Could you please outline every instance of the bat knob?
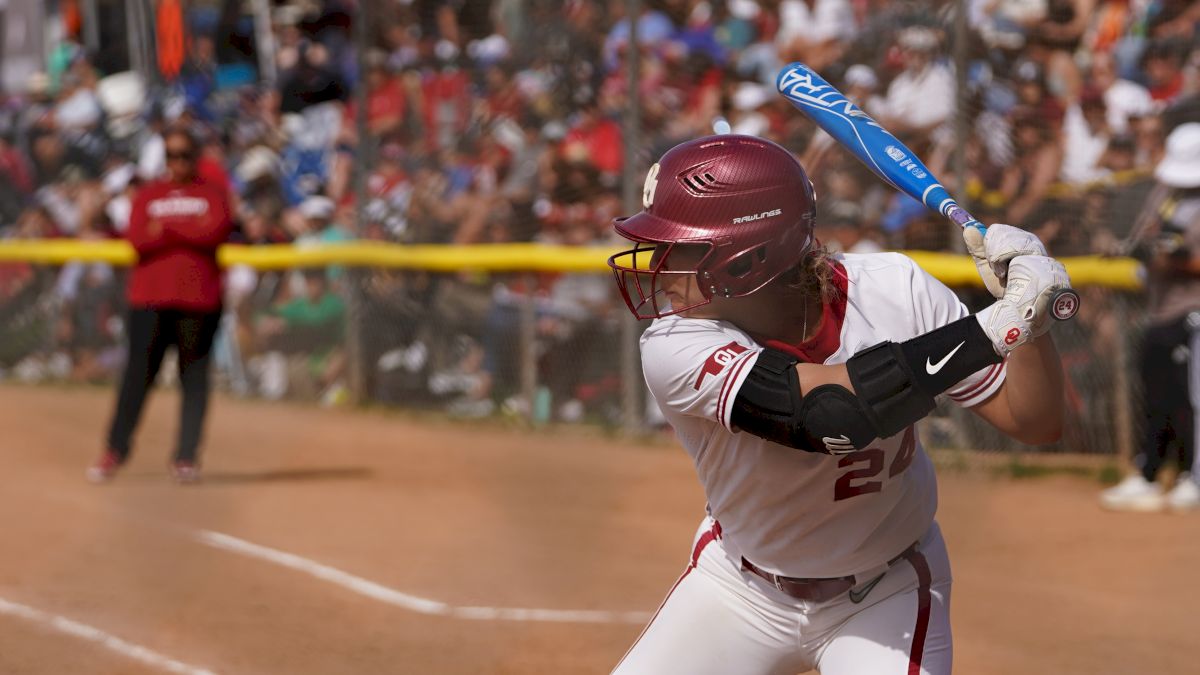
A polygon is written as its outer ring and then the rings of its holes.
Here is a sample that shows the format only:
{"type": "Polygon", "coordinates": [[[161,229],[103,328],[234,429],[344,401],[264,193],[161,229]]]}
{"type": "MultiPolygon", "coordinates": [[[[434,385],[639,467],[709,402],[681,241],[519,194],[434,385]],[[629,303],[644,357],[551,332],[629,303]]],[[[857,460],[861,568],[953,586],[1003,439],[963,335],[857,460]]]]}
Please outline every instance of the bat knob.
{"type": "Polygon", "coordinates": [[[1055,294],[1051,300],[1051,312],[1054,319],[1060,321],[1068,320],[1076,314],[1080,306],[1081,301],[1079,296],[1073,289],[1064,289],[1055,294]]]}

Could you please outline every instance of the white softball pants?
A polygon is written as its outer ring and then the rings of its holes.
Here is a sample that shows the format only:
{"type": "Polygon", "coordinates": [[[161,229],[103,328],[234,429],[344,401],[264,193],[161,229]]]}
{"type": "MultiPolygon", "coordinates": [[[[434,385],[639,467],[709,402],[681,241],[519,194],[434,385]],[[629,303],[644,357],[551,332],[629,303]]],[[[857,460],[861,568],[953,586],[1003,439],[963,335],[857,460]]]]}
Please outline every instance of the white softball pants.
{"type": "MultiPolygon", "coordinates": [[[[823,675],[947,675],[951,672],[952,646],[949,612],[951,574],[944,541],[936,522],[921,539],[917,553],[895,562],[860,603],[852,603],[849,592],[824,603],[810,603],[792,598],[754,574],[741,569],[741,562],[728,555],[709,518],[705,520],[697,533],[691,561],[637,641],[614,670],[614,675],[789,675],[815,669],[823,675]]],[[[860,594],[869,581],[851,591],[860,594]]]]}

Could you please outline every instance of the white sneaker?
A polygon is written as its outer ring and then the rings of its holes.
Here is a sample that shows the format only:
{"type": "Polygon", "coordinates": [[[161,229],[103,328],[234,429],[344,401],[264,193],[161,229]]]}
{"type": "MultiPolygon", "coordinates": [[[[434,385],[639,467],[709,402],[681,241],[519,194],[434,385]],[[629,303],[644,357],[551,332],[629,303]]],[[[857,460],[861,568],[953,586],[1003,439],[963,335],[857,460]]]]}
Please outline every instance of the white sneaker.
{"type": "Polygon", "coordinates": [[[1200,487],[1194,478],[1187,474],[1181,474],[1174,487],[1166,496],[1166,503],[1172,510],[1181,511],[1195,509],[1200,507],[1200,487]]]}
{"type": "Polygon", "coordinates": [[[1119,484],[1102,492],[1100,500],[1103,507],[1107,509],[1119,511],[1151,512],[1161,510],[1165,507],[1165,502],[1161,487],[1156,483],[1149,482],[1141,474],[1134,474],[1126,478],[1119,484]]]}

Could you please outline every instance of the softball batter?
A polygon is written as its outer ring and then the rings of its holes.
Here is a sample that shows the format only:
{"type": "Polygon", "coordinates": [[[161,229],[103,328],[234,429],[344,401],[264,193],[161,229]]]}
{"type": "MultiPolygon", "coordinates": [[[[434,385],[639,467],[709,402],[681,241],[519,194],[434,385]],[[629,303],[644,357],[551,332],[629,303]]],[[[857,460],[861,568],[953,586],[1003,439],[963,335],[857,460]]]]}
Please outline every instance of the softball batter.
{"type": "Polygon", "coordinates": [[[951,673],[950,570],[946,548],[934,518],[937,494],[934,471],[913,426],[933,409],[936,396],[944,393],[1009,435],[1028,443],[1052,442],[1061,434],[1062,367],[1048,335],[1051,296],[1070,285],[1064,268],[1027,232],[999,224],[967,242],[997,302],[974,315],[944,286],[899,253],[831,256],[812,240],[816,198],[803,167],[783,148],[753,136],[721,135],[683,143],[666,153],[647,175],[641,213],[615,222],[616,231],[636,246],[609,259],[626,302],[637,317],[656,319],[641,337],[643,370],[650,390],[694,462],[708,501],[708,514],[700,524],[686,569],[642,634],[613,671],[622,675],[794,673],[816,668],[824,675],[951,673]]]}

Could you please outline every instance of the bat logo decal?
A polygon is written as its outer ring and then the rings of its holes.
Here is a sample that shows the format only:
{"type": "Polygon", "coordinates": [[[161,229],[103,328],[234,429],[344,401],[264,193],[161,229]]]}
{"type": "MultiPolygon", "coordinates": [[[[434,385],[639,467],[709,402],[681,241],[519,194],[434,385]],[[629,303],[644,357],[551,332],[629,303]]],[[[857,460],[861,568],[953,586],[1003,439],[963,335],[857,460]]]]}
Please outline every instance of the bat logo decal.
{"type": "Polygon", "coordinates": [[[802,65],[797,65],[781,73],[777,88],[796,104],[814,106],[850,117],[857,118],[885,132],[872,118],[843,96],[838,90],[826,83],[814,81],[812,72],[802,65]]]}

